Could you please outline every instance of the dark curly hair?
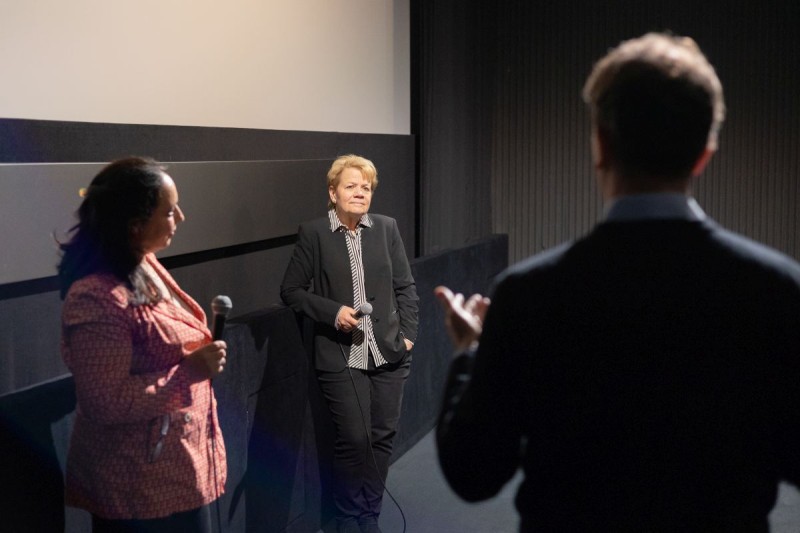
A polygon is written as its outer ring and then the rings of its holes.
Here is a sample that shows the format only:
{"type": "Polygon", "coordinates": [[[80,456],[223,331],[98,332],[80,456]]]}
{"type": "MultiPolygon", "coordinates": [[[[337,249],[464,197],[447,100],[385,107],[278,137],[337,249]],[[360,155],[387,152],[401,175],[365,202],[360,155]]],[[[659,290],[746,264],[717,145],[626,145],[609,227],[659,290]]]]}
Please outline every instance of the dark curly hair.
{"type": "Polygon", "coordinates": [[[158,300],[160,295],[154,295],[139,265],[142,258],[142,251],[135,248],[131,238],[131,229],[135,224],[147,221],[152,215],[159,203],[165,167],[153,159],[138,157],[129,157],[115,161],[104,167],[92,181],[77,212],[78,223],[69,230],[73,235],[68,242],[59,244],[62,254],[58,269],[62,300],[74,282],[90,274],[101,272],[107,272],[126,282],[134,294],[133,303],[146,303],[158,300]]]}

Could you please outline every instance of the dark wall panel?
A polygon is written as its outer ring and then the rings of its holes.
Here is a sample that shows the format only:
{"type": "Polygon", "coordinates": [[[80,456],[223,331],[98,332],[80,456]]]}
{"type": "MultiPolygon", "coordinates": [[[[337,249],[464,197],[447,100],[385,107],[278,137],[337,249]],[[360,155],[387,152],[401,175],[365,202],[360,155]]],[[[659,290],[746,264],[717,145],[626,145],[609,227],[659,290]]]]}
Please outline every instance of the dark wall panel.
{"type": "Polygon", "coordinates": [[[469,295],[476,293],[488,294],[494,278],[507,266],[508,240],[506,235],[495,235],[484,239],[476,240],[467,245],[418,258],[411,263],[420,299],[420,331],[413,353],[412,371],[407,384],[403,401],[403,413],[393,454],[393,459],[398,458],[434,427],[441,404],[441,399],[453,349],[444,325],[444,316],[439,303],[433,296],[434,287],[444,284],[454,291],[469,295]]]}
{"type": "Polygon", "coordinates": [[[149,155],[167,164],[178,185],[181,204],[188,218],[180,225],[173,245],[159,255],[184,289],[208,310],[208,303],[216,294],[227,294],[234,300],[233,316],[248,313],[279,302],[279,285],[294,244],[298,223],[325,214],[327,202],[326,171],[336,156],[354,152],[372,159],[379,171],[379,184],[370,210],[396,218],[409,257],[415,256],[415,213],[414,140],[411,136],[88,123],[0,119],[0,204],[5,230],[0,241],[6,252],[0,259],[0,393],[16,390],[67,373],[59,354],[60,303],[55,270],[58,256],[51,232],[63,239],[80,201],[78,193],[107,161],[130,154],[149,155]]]}
{"type": "Polygon", "coordinates": [[[594,62],[619,41],[653,31],[669,30],[695,39],[716,68],[724,86],[729,114],[721,133],[719,152],[697,184],[696,196],[709,215],[726,226],[800,258],[800,216],[794,206],[800,198],[795,178],[800,168],[796,148],[800,143],[800,77],[796,68],[800,55],[800,45],[793,30],[800,21],[800,4],[786,1],[763,4],[673,1],[640,2],[615,0],[607,1],[542,3],[506,2],[507,9],[498,11],[500,34],[494,79],[498,82],[492,150],[492,229],[509,234],[512,262],[583,234],[603,215],[594,180],[589,149],[588,115],[581,99],[582,85],[594,62]]]}
{"type": "Polygon", "coordinates": [[[555,2],[500,0],[489,9],[480,3],[467,4],[453,0],[418,0],[411,2],[420,24],[417,32],[418,120],[413,131],[420,134],[420,171],[423,182],[422,217],[425,229],[424,248],[455,245],[472,232],[508,233],[511,262],[586,233],[602,216],[589,151],[589,118],[581,97],[582,86],[594,62],[619,42],[655,30],[693,36],[715,66],[725,89],[729,115],[721,133],[719,152],[696,185],[696,197],[709,215],[724,225],[800,259],[800,191],[796,178],[800,171],[800,44],[796,29],[800,23],[800,2],[780,0],[765,3],[681,0],[566,0],[555,2]],[[490,229],[481,228],[478,221],[487,209],[490,213],[490,229]],[[458,223],[454,228],[443,221],[442,211],[458,223]],[[491,189],[473,197],[469,191],[486,191],[487,178],[491,189]],[[483,206],[481,198],[490,198],[490,207],[483,206]]]}
{"type": "MultiPolygon", "coordinates": [[[[327,198],[325,175],[330,164],[330,160],[294,160],[289,161],[209,162],[165,162],[169,174],[175,179],[186,220],[178,226],[177,235],[170,247],[158,255],[165,257],[193,253],[286,237],[295,233],[300,222],[320,215],[325,209],[327,198]]],[[[68,238],[67,230],[75,224],[74,214],[80,204],[79,189],[88,186],[91,179],[102,167],[102,163],[49,163],[45,164],[0,164],[0,211],[7,220],[25,221],[16,225],[14,230],[0,234],[0,248],[17,251],[0,259],[0,284],[52,276],[58,260],[57,248],[54,244],[53,232],[60,241],[68,238]]]]}
{"type": "Polygon", "coordinates": [[[425,1],[412,2],[412,16],[416,23],[416,46],[411,48],[416,95],[412,100],[412,131],[419,136],[420,222],[420,248],[426,255],[491,234],[490,153],[487,149],[491,140],[491,117],[493,94],[492,65],[488,62],[495,45],[495,5],[491,2],[425,1]]]}

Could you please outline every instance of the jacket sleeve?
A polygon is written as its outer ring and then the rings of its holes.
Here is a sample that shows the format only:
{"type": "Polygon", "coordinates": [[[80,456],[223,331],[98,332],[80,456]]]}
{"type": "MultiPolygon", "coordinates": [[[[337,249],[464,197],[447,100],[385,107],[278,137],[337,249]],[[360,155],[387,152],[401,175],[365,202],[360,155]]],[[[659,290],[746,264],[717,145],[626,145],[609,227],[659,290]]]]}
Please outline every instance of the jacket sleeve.
{"type": "Polygon", "coordinates": [[[390,239],[390,255],[392,263],[392,278],[393,288],[400,316],[400,326],[402,335],[413,343],[417,339],[418,329],[418,305],[419,299],[416,291],[416,287],[405,251],[404,245],[395,220],[393,218],[390,239]]]}
{"type": "Polygon", "coordinates": [[[318,284],[320,280],[315,280],[315,266],[322,260],[319,256],[320,252],[316,232],[302,224],[298,231],[298,239],[283,278],[280,289],[281,298],[285,304],[298,313],[303,313],[314,321],[334,327],[337,314],[342,304],[310,291],[313,282],[318,284]]]}
{"type": "Polygon", "coordinates": [[[183,365],[177,364],[152,373],[134,374],[130,372],[134,346],[134,323],[124,290],[100,286],[74,286],[66,298],[63,311],[62,352],[66,363],[73,375],[78,403],[83,415],[96,422],[108,424],[131,423],[149,420],[164,413],[180,409],[191,404],[190,384],[197,379],[190,376],[183,365]]]}
{"type": "Polygon", "coordinates": [[[504,308],[505,303],[501,294],[495,294],[486,318],[480,344],[477,351],[458,355],[451,365],[446,385],[443,404],[436,431],[436,439],[440,465],[446,479],[453,490],[467,501],[478,501],[493,497],[511,479],[520,465],[522,454],[522,431],[519,421],[519,413],[524,412],[515,371],[510,356],[511,345],[507,342],[508,334],[519,335],[503,329],[507,322],[502,316],[509,315],[504,308]]]}

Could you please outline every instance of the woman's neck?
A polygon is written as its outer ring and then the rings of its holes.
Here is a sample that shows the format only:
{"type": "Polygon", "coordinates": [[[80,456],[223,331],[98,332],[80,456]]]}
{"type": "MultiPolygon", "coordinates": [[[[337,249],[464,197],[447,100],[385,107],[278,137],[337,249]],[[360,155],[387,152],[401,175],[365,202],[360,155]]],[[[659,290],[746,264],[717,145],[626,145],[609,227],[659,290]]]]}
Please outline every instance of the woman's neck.
{"type": "Polygon", "coordinates": [[[361,219],[361,216],[353,217],[355,216],[349,216],[345,214],[337,212],[337,216],[342,224],[344,224],[351,232],[356,230],[361,219]]]}

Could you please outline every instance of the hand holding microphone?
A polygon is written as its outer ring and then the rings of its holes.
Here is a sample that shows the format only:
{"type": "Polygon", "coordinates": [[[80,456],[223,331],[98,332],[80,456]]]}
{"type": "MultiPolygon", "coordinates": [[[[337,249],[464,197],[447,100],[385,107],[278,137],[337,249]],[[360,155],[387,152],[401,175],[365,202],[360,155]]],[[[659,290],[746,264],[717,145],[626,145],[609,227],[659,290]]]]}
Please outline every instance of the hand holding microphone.
{"type": "Polygon", "coordinates": [[[213,314],[211,329],[213,342],[199,348],[187,356],[186,363],[194,374],[201,380],[215,377],[223,371],[227,362],[226,355],[227,344],[221,339],[227,316],[232,308],[230,297],[220,295],[215,297],[211,304],[213,314]]]}
{"type": "Polygon", "coordinates": [[[222,372],[227,362],[226,356],[227,354],[226,350],[227,346],[225,342],[221,340],[222,338],[227,317],[232,308],[232,301],[228,296],[222,295],[218,295],[212,300],[211,305],[213,315],[212,318],[212,337],[214,345],[221,346],[222,350],[220,356],[217,360],[216,376],[222,372]]]}
{"type": "Polygon", "coordinates": [[[212,336],[213,340],[221,340],[227,317],[232,308],[232,301],[228,296],[218,295],[211,301],[211,306],[213,314],[212,321],[212,336]]]}
{"type": "Polygon", "coordinates": [[[337,326],[340,331],[349,332],[357,327],[361,318],[371,314],[373,310],[371,303],[363,303],[356,309],[345,306],[342,307],[337,316],[337,326]]]}
{"type": "Polygon", "coordinates": [[[226,363],[226,345],[224,341],[218,340],[203,346],[194,351],[186,357],[185,362],[192,374],[196,377],[196,381],[201,381],[216,377],[222,372],[226,363]]]}
{"type": "Polygon", "coordinates": [[[353,313],[354,318],[359,319],[364,316],[370,315],[374,309],[371,304],[366,302],[361,304],[354,314],[353,313]]]}

